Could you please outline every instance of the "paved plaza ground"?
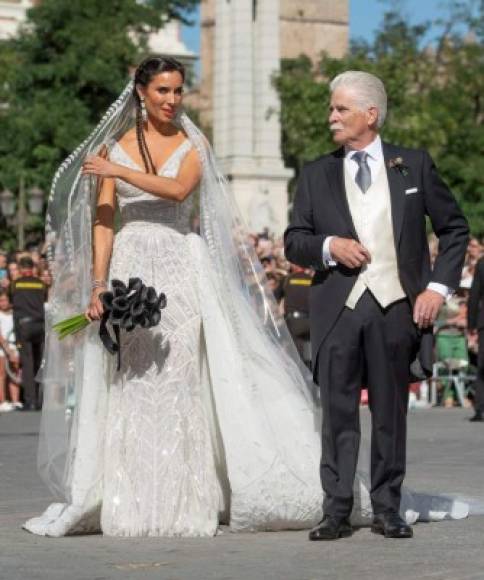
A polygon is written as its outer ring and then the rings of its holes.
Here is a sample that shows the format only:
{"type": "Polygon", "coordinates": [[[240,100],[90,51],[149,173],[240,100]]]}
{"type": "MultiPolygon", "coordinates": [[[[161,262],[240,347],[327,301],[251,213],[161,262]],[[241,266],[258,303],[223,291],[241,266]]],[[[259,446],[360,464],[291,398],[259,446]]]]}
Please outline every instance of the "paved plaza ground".
{"type": "MultiPolygon", "coordinates": [[[[484,516],[477,516],[461,521],[416,525],[413,540],[390,540],[371,534],[368,529],[360,529],[350,538],[328,543],[310,543],[305,532],[233,534],[226,530],[214,539],[116,539],[97,535],[53,539],[34,536],[20,529],[22,522],[43,510],[52,499],[36,473],[35,462],[39,420],[39,413],[9,413],[0,416],[0,580],[153,580],[321,580],[325,579],[360,580],[484,580],[484,516]]],[[[408,486],[427,492],[459,492],[473,496],[484,496],[484,424],[468,424],[469,410],[436,408],[411,412],[409,416],[408,486]]],[[[368,411],[362,410],[363,427],[368,426],[368,411]]]]}

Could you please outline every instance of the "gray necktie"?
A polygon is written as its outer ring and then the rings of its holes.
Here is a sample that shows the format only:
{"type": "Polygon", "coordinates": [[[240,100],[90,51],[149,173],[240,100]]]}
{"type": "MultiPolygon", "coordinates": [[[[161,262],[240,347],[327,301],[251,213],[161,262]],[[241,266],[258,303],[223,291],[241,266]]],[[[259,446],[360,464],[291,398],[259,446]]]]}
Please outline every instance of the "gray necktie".
{"type": "Polygon", "coordinates": [[[368,154],[364,151],[358,151],[353,154],[352,158],[357,162],[359,167],[355,179],[356,183],[360,188],[363,193],[366,193],[371,184],[371,174],[369,166],[367,160],[368,154]]]}

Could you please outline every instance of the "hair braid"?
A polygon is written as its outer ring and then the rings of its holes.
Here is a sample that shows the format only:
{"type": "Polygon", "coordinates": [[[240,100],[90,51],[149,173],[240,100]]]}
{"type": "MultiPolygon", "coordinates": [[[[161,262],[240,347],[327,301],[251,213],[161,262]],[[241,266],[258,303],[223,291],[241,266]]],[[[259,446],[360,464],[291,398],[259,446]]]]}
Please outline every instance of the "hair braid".
{"type": "Polygon", "coordinates": [[[136,132],[138,147],[147,173],[156,174],[156,169],[147,145],[143,129],[143,121],[141,107],[140,103],[139,96],[137,100],[136,111],[136,132]]]}

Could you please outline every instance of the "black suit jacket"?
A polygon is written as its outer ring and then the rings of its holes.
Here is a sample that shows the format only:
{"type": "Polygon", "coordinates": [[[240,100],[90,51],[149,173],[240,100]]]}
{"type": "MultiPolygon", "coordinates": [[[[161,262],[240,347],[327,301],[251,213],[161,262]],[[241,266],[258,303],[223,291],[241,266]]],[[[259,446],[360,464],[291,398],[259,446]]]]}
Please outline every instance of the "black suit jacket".
{"type": "Polygon", "coordinates": [[[481,258],[477,263],[471,288],[468,303],[468,326],[470,330],[480,330],[484,329],[484,258],[481,258]]]}
{"type": "MultiPolygon", "coordinates": [[[[399,273],[402,286],[412,304],[430,281],[438,282],[454,289],[458,288],[468,239],[468,225],[451,192],[439,176],[430,155],[426,151],[403,148],[383,143],[384,161],[390,189],[392,218],[399,273]],[[431,225],[439,240],[439,252],[432,271],[426,229],[426,215],[430,218],[431,225]],[[401,157],[401,167],[389,167],[389,161],[401,157]],[[416,187],[417,193],[405,192],[416,187]]],[[[326,268],[322,260],[322,248],[325,238],[330,235],[358,239],[348,206],[344,182],[344,147],[306,165],[301,173],[295,198],[291,222],[285,233],[285,252],[288,260],[305,267],[312,267],[317,271],[311,288],[310,303],[311,315],[310,319],[314,369],[316,374],[316,361],[320,346],[340,315],[359,273],[359,269],[349,269],[340,264],[333,268],[326,268]]],[[[432,328],[423,332],[418,359],[426,376],[432,371],[432,328]]]]}

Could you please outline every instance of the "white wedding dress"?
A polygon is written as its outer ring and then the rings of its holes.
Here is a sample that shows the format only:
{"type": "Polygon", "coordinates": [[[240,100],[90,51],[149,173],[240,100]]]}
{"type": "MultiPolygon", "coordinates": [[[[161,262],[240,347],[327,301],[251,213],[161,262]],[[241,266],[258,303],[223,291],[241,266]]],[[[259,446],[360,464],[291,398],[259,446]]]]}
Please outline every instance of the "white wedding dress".
{"type": "MultiPolygon", "coordinates": [[[[116,185],[123,226],[115,237],[110,276],[125,281],[135,276],[168,296],[160,324],[152,329],[138,329],[122,336],[122,371],[114,371],[114,361],[102,351],[95,329],[91,328],[85,355],[82,399],[77,405],[76,451],[70,474],[71,502],[53,504],[40,516],[26,521],[24,528],[39,535],[60,536],[98,531],[115,536],[214,536],[221,521],[229,524],[232,531],[294,529],[309,528],[321,518],[322,494],[318,471],[320,456],[320,416],[298,389],[288,383],[288,376],[266,366],[266,356],[245,361],[212,284],[211,263],[201,237],[189,233],[191,198],[181,204],[162,200],[119,180],[116,185]]],[[[467,516],[467,504],[403,492],[402,511],[409,520],[467,516]]],[[[362,478],[357,479],[353,520],[363,524],[371,515],[371,503],[362,478]]],[[[192,146],[188,139],[179,146],[158,174],[176,178],[181,162],[192,146]]],[[[138,168],[119,144],[113,145],[110,155],[114,162],[138,168]]],[[[270,348],[257,333],[252,349],[261,353],[270,348]]]]}

